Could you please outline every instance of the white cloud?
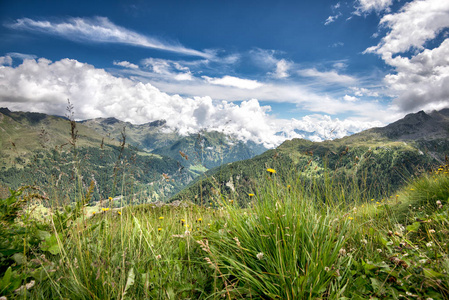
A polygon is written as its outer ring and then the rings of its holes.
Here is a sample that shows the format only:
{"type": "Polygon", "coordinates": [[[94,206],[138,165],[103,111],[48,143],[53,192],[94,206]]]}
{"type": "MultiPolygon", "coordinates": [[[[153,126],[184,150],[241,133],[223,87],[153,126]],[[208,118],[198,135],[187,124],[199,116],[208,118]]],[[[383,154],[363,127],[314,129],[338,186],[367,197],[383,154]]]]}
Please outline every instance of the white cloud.
{"type": "Polygon", "coordinates": [[[291,66],[291,63],[290,63],[284,59],[280,59],[276,64],[276,70],[274,74],[275,77],[278,78],[284,78],[289,77],[289,76],[288,72],[291,66]]]}
{"type": "Polygon", "coordinates": [[[312,69],[303,69],[298,71],[298,74],[305,77],[313,77],[318,78],[323,81],[329,83],[333,83],[348,84],[356,82],[356,79],[348,75],[342,75],[337,72],[334,70],[322,72],[314,68],[310,68],[312,69]]]}
{"type": "Polygon", "coordinates": [[[449,107],[449,38],[445,39],[432,49],[426,49],[427,42],[434,41],[443,30],[449,28],[449,2],[436,0],[416,0],[404,5],[398,13],[384,16],[379,24],[388,28],[389,30],[378,45],[368,48],[364,53],[375,53],[381,56],[386,63],[394,68],[394,73],[386,75],[385,80],[392,94],[397,97],[392,104],[403,111],[415,111],[419,109],[429,110],[449,107]],[[413,53],[402,54],[414,49],[413,53]]]}
{"type": "Polygon", "coordinates": [[[262,86],[262,83],[259,82],[255,80],[244,79],[232,76],[227,75],[221,78],[212,78],[207,76],[203,76],[201,77],[211,84],[234,87],[242,89],[247,89],[252,90],[258,88],[262,86]]]}
{"type": "Polygon", "coordinates": [[[344,100],[350,102],[354,102],[360,99],[357,99],[359,98],[353,96],[345,95],[343,98],[344,100]]]}
{"type": "Polygon", "coordinates": [[[390,11],[390,7],[393,3],[393,0],[357,0],[356,10],[354,13],[357,15],[366,14],[372,12],[374,12],[379,13],[384,11],[388,12],[390,11]]]}
{"type": "Polygon", "coordinates": [[[428,110],[449,107],[449,38],[442,42],[440,46],[431,50],[427,49],[416,55],[411,58],[401,57],[397,57],[390,63],[396,67],[396,74],[390,74],[385,77],[385,81],[398,97],[392,102],[402,109],[408,111],[420,109],[428,110]]]}
{"type": "Polygon", "coordinates": [[[377,46],[370,47],[365,51],[380,54],[386,60],[392,59],[393,54],[405,52],[411,49],[423,50],[426,42],[433,39],[445,28],[449,27],[449,1],[433,0],[416,0],[406,4],[398,13],[385,15],[380,21],[380,25],[389,28],[389,31],[377,46]]]}
{"type": "Polygon", "coordinates": [[[114,61],[113,64],[116,65],[121,66],[127,68],[134,69],[138,69],[139,67],[138,65],[131,63],[127,61],[114,61]]]}
{"type": "Polygon", "coordinates": [[[155,76],[160,78],[166,80],[174,79],[178,81],[189,81],[193,80],[192,74],[189,68],[182,65],[182,63],[170,60],[150,58],[142,60],[142,64],[152,72],[155,76]]]}
{"type": "Polygon", "coordinates": [[[8,56],[0,56],[0,66],[11,66],[12,64],[12,59],[11,57],[7,55],[8,56]]]}
{"type": "Polygon", "coordinates": [[[350,87],[350,88],[354,93],[355,96],[360,97],[364,96],[375,97],[379,97],[379,93],[376,91],[371,89],[355,87],[350,87]]]}
{"type": "Polygon", "coordinates": [[[189,81],[193,80],[193,77],[191,73],[189,72],[187,73],[181,73],[174,76],[174,79],[180,81],[189,81]]]}
{"type": "Polygon", "coordinates": [[[325,21],[324,25],[328,25],[336,21],[342,14],[340,12],[339,14],[331,16],[328,17],[325,21]]]}
{"type": "Polygon", "coordinates": [[[348,65],[345,63],[341,62],[337,62],[333,64],[333,67],[336,69],[342,70],[347,68],[348,65]]]}
{"type": "MultiPolygon", "coordinates": [[[[316,139],[340,136],[373,126],[373,122],[367,121],[364,116],[359,120],[348,120],[340,121],[326,116],[305,118],[301,120],[279,120],[269,115],[270,107],[260,105],[258,100],[250,98],[239,105],[226,101],[215,101],[210,97],[183,97],[162,92],[151,84],[112,75],[104,70],[72,59],[65,59],[54,62],[42,58],[38,60],[26,60],[16,67],[3,66],[0,70],[0,104],[13,110],[36,111],[59,115],[65,115],[66,99],[70,99],[75,108],[75,118],[82,119],[112,116],[122,120],[137,123],[143,123],[163,119],[167,120],[167,125],[183,134],[194,133],[202,129],[223,131],[240,139],[263,143],[268,147],[276,146],[287,138],[302,137],[298,130],[309,130],[316,139]],[[280,136],[275,134],[281,131],[285,133],[280,136]]],[[[330,98],[322,98],[304,93],[310,98],[304,104],[306,108],[315,111],[323,111],[322,106],[329,110],[341,111],[343,105],[330,98]]],[[[260,88],[277,95],[279,91],[288,96],[287,92],[294,92],[290,97],[303,95],[302,91],[286,86],[282,90],[278,87],[265,85],[260,88]]],[[[359,113],[365,110],[367,115],[372,116],[378,108],[372,105],[362,105],[358,100],[350,109],[359,113]]],[[[243,83],[231,78],[231,82],[243,83]]],[[[244,81],[246,87],[248,82],[244,81]]]]}
{"type": "Polygon", "coordinates": [[[257,48],[252,50],[249,52],[250,58],[257,65],[264,69],[268,69],[267,75],[271,76],[275,78],[286,78],[290,76],[289,71],[294,65],[294,63],[285,59],[279,59],[275,56],[282,54],[278,51],[261,49],[257,48]]]}
{"type": "Polygon", "coordinates": [[[278,130],[287,137],[292,138],[306,138],[317,142],[325,140],[340,138],[355,133],[374,127],[378,127],[384,125],[378,121],[363,121],[352,119],[340,120],[337,118],[333,119],[327,115],[322,115],[316,114],[306,116],[300,119],[283,120],[279,122],[278,130]]]}
{"type": "Polygon", "coordinates": [[[157,74],[170,74],[171,72],[172,67],[173,63],[172,61],[163,59],[148,58],[143,60],[142,59],[142,64],[153,72],[157,74]]]}
{"type": "Polygon", "coordinates": [[[179,43],[163,41],[157,38],[145,36],[110,22],[108,18],[104,17],[96,17],[94,18],[70,18],[66,21],[58,22],[54,22],[46,20],[35,20],[28,18],[24,18],[18,19],[13,23],[6,25],[11,28],[23,30],[34,31],[60,36],[71,40],[80,41],[86,41],[98,43],[118,43],[131,45],[148,48],[152,48],[181,54],[211,58],[210,54],[185,47],[179,43]]]}

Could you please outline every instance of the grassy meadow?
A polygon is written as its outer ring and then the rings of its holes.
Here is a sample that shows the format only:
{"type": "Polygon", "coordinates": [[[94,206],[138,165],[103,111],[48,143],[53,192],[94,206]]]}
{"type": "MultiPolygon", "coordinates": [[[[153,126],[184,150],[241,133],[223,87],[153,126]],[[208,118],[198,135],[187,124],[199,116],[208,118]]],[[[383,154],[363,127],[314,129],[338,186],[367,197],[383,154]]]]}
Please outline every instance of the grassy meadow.
{"type": "Polygon", "coordinates": [[[412,181],[395,195],[381,195],[372,199],[363,199],[358,189],[329,179],[323,184],[309,182],[306,187],[302,182],[300,174],[292,173],[282,177],[279,170],[268,169],[254,192],[244,196],[250,204],[245,208],[239,208],[237,195],[226,197],[219,195],[207,205],[195,205],[187,201],[165,206],[145,205],[114,208],[111,201],[103,201],[101,207],[87,207],[92,188],[74,194],[75,204],[50,210],[34,204],[45,197],[37,189],[25,187],[11,193],[11,197],[1,200],[1,263],[0,289],[1,299],[443,299],[449,298],[448,215],[449,182],[448,165],[443,167],[412,181]]]}
{"type": "MultiPolygon", "coordinates": [[[[285,166],[266,166],[250,193],[219,194],[220,186],[211,191],[213,196],[206,204],[200,199],[184,199],[165,205],[160,203],[125,206],[124,197],[138,198],[147,196],[133,192],[124,174],[114,177],[113,190],[121,190],[122,197],[91,201],[95,191],[95,181],[88,187],[83,184],[79,159],[74,161],[74,177],[69,187],[59,186],[67,196],[60,199],[61,191],[46,193],[34,186],[26,186],[10,191],[10,196],[0,200],[0,299],[333,299],[449,299],[449,248],[448,244],[449,224],[449,165],[444,166],[414,178],[394,195],[384,194],[379,190],[374,198],[366,198],[370,193],[361,189],[357,178],[338,179],[325,170],[321,180],[310,178],[299,170],[285,166]]],[[[72,127],[72,145],[76,157],[76,128],[72,127]]],[[[134,203],[145,203],[147,199],[135,199],[134,203]]]]}

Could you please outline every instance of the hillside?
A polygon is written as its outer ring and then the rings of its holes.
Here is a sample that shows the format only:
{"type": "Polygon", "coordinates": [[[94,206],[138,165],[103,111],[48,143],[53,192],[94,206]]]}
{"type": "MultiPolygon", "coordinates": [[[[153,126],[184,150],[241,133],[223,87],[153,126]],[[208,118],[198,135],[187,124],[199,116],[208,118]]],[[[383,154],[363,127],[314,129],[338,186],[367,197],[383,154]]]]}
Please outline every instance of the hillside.
{"type": "Polygon", "coordinates": [[[9,188],[17,188],[22,185],[31,184],[41,186],[48,191],[56,185],[61,185],[64,179],[68,185],[75,177],[76,172],[82,179],[81,185],[87,188],[92,180],[96,183],[95,200],[118,196],[124,193],[145,192],[148,201],[163,200],[177,192],[196,177],[209,169],[223,164],[253,157],[267,150],[259,145],[237,141],[220,132],[203,132],[193,135],[183,136],[168,128],[163,120],[144,124],[136,125],[113,118],[87,120],[73,123],[76,127],[73,132],[69,118],[36,113],[22,112],[13,112],[6,108],[0,108],[0,195],[6,196],[9,188]],[[119,182],[120,175],[126,177],[125,191],[120,191],[119,182]],[[123,165],[127,166],[122,168],[117,167],[123,165]]]}
{"type": "Polygon", "coordinates": [[[385,127],[370,129],[338,140],[319,142],[313,142],[301,139],[295,139],[285,142],[277,148],[266,152],[249,160],[228,164],[208,172],[171,199],[180,199],[195,198],[201,203],[197,195],[205,202],[218,193],[240,195],[240,201],[245,202],[241,196],[250,193],[256,192],[254,182],[261,177],[266,175],[266,168],[272,168],[277,171],[276,175],[279,180],[294,170],[298,170],[302,176],[298,180],[303,186],[318,180],[324,183],[338,178],[351,184],[356,184],[365,194],[369,198],[392,192],[404,184],[408,179],[433,166],[444,162],[449,148],[449,109],[430,113],[420,112],[412,114],[385,127]]]}
{"type": "Polygon", "coordinates": [[[137,149],[123,143],[119,140],[99,135],[95,130],[78,123],[74,123],[75,128],[72,133],[71,122],[66,118],[36,113],[12,112],[5,108],[1,108],[0,113],[0,190],[6,197],[8,188],[17,188],[24,185],[37,185],[47,193],[59,192],[58,199],[69,199],[73,190],[81,188],[87,189],[92,180],[95,184],[93,201],[126,194],[131,202],[134,193],[144,193],[147,202],[162,199],[179,190],[197,175],[182,169],[179,162],[169,157],[161,155],[154,155],[137,149]]]}

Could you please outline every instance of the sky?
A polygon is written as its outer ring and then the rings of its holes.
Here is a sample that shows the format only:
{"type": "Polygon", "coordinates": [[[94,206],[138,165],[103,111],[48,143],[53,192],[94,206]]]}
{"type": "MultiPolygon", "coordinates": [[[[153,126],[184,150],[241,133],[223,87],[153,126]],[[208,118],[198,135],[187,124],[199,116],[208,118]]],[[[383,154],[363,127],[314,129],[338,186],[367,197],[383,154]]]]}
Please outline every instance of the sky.
{"type": "Polygon", "coordinates": [[[287,139],[305,137],[314,141],[338,138],[373,127],[383,126],[414,112],[438,110],[449,107],[449,0],[365,0],[343,1],[329,0],[311,1],[219,0],[113,1],[52,1],[0,0],[0,106],[15,111],[29,111],[66,116],[68,101],[73,105],[76,120],[111,117],[137,124],[165,119],[170,128],[182,134],[189,134],[204,130],[216,130],[231,134],[242,140],[262,143],[267,147],[275,147],[287,139]]]}

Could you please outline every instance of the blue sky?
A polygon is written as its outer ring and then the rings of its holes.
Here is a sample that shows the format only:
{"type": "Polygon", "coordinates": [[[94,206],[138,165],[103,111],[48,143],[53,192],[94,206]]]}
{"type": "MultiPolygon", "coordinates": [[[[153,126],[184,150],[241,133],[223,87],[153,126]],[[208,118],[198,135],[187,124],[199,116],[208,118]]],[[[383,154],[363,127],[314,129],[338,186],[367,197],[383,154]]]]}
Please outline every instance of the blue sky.
{"type": "Polygon", "coordinates": [[[53,114],[63,114],[69,98],[75,108],[75,116],[79,119],[113,116],[136,124],[165,118],[170,128],[184,134],[204,129],[224,131],[244,140],[253,140],[273,147],[288,138],[306,137],[316,141],[339,137],[371,127],[385,125],[411,112],[449,107],[449,38],[449,1],[434,0],[274,1],[13,1],[2,0],[0,5],[0,105],[15,110],[36,111],[53,114]]]}

